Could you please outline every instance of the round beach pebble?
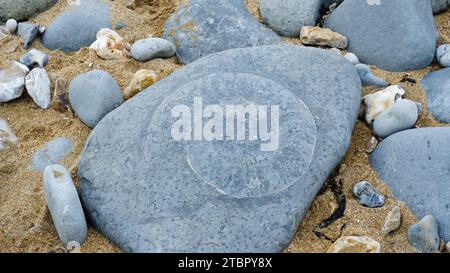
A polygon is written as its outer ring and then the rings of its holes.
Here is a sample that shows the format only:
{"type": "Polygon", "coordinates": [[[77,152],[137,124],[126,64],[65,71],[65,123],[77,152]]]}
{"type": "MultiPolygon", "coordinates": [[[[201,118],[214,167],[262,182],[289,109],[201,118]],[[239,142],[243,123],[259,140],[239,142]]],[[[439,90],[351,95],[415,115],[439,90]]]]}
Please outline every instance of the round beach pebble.
{"type": "Polygon", "coordinates": [[[144,62],[156,58],[168,58],[174,56],[176,52],[175,46],[170,42],[166,40],[159,38],[149,38],[147,39],[143,39],[136,42],[132,45],[131,49],[131,53],[132,57],[138,61],[144,62]]]}
{"type": "Polygon", "coordinates": [[[418,118],[419,112],[417,104],[413,101],[405,99],[397,101],[393,106],[382,113],[375,119],[373,126],[374,131],[376,135],[380,137],[385,138],[397,132],[408,129],[412,128],[416,123],[418,118]]]}
{"type": "Polygon", "coordinates": [[[84,213],[81,204],[78,194],[71,177],[67,169],[60,165],[50,165],[45,168],[43,175],[45,198],[60,240],[66,245],[70,242],[74,241],[80,244],[84,242],[87,236],[87,226],[84,213]]]}
{"type": "Polygon", "coordinates": [[[436,52],[436,57],[442,67],[450,67],[450,44],[445,44],[438,47],[438,48],[436,52]]]}
{"type": "Polygon", "coordinates": [[[80,75],[71,81],[69,88],[69,101],[75,112],[83,123],[92,128],[107,114],[121,104],[124,100],[120,87],[111,75],[107,72],[100,70],[94,70],[80,75]]]}
{"type": "Polygon", "coordinates": [[[5,25],[8,30],[11,34],[14,34],[16,31],[18,26],[18,22],[14,19],[11,19],[7,20],[7,21],[5,25]]]}
{"type": "Polygon", "coordinates": [[[429,253],[436,252],[439,248],[440,240],[437,221],[435,217],[431,215],[427,215],[421,219],[418,223],[411,226],[408,231],[408,239],[409,243],[421,251],[429,253]]]}

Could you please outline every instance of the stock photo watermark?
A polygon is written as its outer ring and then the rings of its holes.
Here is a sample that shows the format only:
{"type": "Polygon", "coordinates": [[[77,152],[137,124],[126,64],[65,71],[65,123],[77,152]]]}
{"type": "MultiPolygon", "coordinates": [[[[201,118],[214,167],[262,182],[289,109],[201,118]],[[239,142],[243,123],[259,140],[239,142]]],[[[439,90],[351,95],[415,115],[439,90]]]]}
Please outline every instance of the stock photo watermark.
{"type": "Polygon", "coordinates": [[[260,151],[267,152],[277,151],[279,149],[280,133],[280,109],[279,105],[261,105],[250,103],[246,105],[238,104],[228,104],[224,106],[216,104],[203,105],[203,101],[202,97],[194,97],[192,106],[181,104],[174,106],[171,111],[171,116],[176,119],[171,128],[171,136],[176,141],[260,141],[260,151]]]}

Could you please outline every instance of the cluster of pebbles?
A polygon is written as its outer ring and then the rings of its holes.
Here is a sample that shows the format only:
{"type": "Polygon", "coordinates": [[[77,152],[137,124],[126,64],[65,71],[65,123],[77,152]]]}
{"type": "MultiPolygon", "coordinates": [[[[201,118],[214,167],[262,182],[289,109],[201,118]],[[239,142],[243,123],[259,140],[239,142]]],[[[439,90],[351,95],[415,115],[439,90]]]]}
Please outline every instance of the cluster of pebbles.
{"type": "MultiPolygon", "coordinates": [[[[88,238],[87,217],[95,228],[126,252],[280,252],[288,246],[314,198],[346,154],[358,116],[374,132],[369,144],[370,162],[380,177],[390,186],[395,197],[405,202],[421,220],[410,228],[406,239],[421,252],[445,251],[445,243],[450,241],[450,220],[448,173],[444,173],[450,152],[450,131],[449,127],[413,129],[424,110],[420,103],[406,98],[408,90],[372,73],[375,67],[389,71],[410,71],[424,68],[436,60],[442,68],[427,75],[421,82],[427,96],[427,108],[438,121],[450,123],[450,43],[436,47],[439,36],[432,15],[446,10],[450,3],[446,0],[366,0],[261,0],[259,6],[263,24],[249,13],[243,0],[191,0],[182,6],[167,20],[162,37],[143,37],[131,44],[117,32],[127,26],[120,22],[113,26],[107,0],[69,0],[67,7],[46,27],[25,20],[51,7],[58,1],[41,1],[22,11],[19,4],[8,0],[2,4],[0,40],[17,33],[28,52],[0,72],[0,103],[8,103],[21,97],[25,89],[38,108],[74,113],[86,126],[93,129],[81,155],[76,176],[80,183],[80,194],[76,189],[71,172],[59,163],[74,147],[69,139],[58,137],[33,154],[30,170],[42,172],[45,198],[60,240],[65,246],[80,245],[88,238]],[[280,148],[271,154],[260,150],[258,145],[222,141],[202,142],[177,141],[171,138],[172,110],[176,105],[193,103],[199,96],[205,104],[276,104],[289,111],[280,115],[280,148]],[[109,72],[95,68],[70,80],[49,77],[46,68],[50,60],[48,53],[31,47],[39,40],[47,50],[71,53],[87,47],[104,61],[133,60],[144,63],[155,59],[176,57],[185,66],[165,78],[156,71],[145,69],[137,71],[123,90],[109,72]],[[303,46],[286,45],[284,37],[297,37],[303,46]],[[361,98],[362,86],[377,90],[361,98]]],[[[328,252],[382,252],[382,245],[369,236],[341,236],[329,247],[328,252]]],[[[368,181],[354,181],[353,198],[363,207],[375,209],[385,206],[387,198],[368,181]]],[[[381,232],[387,237],[402,226],[401,207],[395,206],[386,216],[381,232]]],[[[6,120],[0,118],[0,151],[18,140],[6,120]]],[[[128,2],[127,8],[136,9],[152,3],[137,0],[128,2]]]]}

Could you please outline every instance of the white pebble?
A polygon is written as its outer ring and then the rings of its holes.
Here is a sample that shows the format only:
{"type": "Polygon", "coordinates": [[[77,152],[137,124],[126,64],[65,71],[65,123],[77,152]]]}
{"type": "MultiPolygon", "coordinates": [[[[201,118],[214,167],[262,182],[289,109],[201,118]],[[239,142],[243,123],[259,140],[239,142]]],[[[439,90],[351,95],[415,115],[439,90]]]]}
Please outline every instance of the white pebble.
{"type": "Polygon", "coordinates": [[[44,109],[48,109],[51,104],[50,80],[45,69],[41,68],[35,68],[26,76],[25,80],[26,88],[28,93],[32,98],[35,103],[40,107],[44,109]]]}
{"type": "Polygon", "coordinates": [[[344,57],[353,64],[355,65],[360,63],[359,59],[355,54],[348,52],[350,53],[345,54],[344,57]]]}
{"type": "Polygon", "coordinates": [[[17,62],[12,62],[11,66],[4,70],[0,70],[0,102],[7,102],[15,99],[21,96],[23,92],[25,84],[25,76],[28,74],[29,70],[26,66],[21,64],[17,62]]]}
{"type": "Polygon", "coordinates": [[[7,19],[6,25],[5,25],[8,30],[11,34],[14,34],[15,33],[17,29],[18,23],[15,19],[9,19],[8,21],[7,19]]]}

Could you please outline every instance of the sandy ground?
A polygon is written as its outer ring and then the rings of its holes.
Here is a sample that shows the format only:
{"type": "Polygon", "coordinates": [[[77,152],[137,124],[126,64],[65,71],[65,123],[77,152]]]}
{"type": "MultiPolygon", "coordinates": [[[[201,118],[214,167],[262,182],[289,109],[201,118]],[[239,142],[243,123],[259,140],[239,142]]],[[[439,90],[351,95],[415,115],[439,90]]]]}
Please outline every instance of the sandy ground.
{"type": "MultiPolygon", "coordinates": [[[[30,97],[25,94],[21,98],[8,103],[0,104],[0,117],[6,118],[19,139],[17,143],[10,145],[0,152],[0,252],[50,252],[62,246],[58,238],[45,203],[42,184],[42,173],[27,170],[32,154],[50,140],[63,136],[73,140],[75,147],[74,151],[61,162],[68,168],[76,182],[76,168],[79,156],[90,129],[69,114],[64,114],[51,110],[43,110],[36,107],[30,97]]],[[[286,252],[323,252],[341,235],[369,236],[381,243],[383,252],[412,252],[416,251],[406,241],[407,228],[417,220],[404,203],[394,199],[387,185],[379,179],[369,163],[366,148],[371,135],[371,129],[363,122],[359,121],[356,126],[349,150],[342,163],[337,169],[337,176],[329,181],[342,181],[343,189],[346,199],[346,208],[344,216],[327,227],[322,229],[317,226],[332,214],[338,206],[330,187],[325,187],[317,197],[286,252]],[[352,195],[352,186],[362,180],[367,180],[373,183],[376,189],[387,196],[386,206],[376,209],[365,208],[359,205],[352,195]],[[403,222],[401,228],[388,236],[383,236],[381,230],[385,217],[395,205],[400,205],[403,215],[403,222]]],[[[110,72],[124,90],[136,71],[143,68],[156,70],[164,76],[181,66],[175,58],[162,60],[158,59],[145,63],[140,63],[133,60],[124,60],[104,61],[97,57],[95,53],[87,49],[68,54],[60,51],[51,52],[41,46],[38,40],[32,46],[49,53],[50,61],[46,68],[52,78],[61,77],[68,81],[72,80],[75,76],[93,69],[102,69],[110,72]]],[[[128,26],[118,32],[130,43],[148,36],[160,36],[165,21],[182,1],[178,0],[153,0],[151,5],[133,11],[125,7],[127,0],[106,1],[111,6],[113,23],[122,21],[128,26]]],[[[426,105],[424,92],[419,83],[421,78],[428,72],[439,69],[439,65],[435,64],[424,69],[410,72],[390,73],[375,69],[375,73],[383,77],[393,84],[398,84],[405,78],[415,79],[416,83],[402,82],[402,86],[407,92],[406,97],[426,105]]],[[[8,67],[11,60],[18,60],[24,52],[17,37],[0,41],[0,69],[8,67]],[[16,47],[13,53],[5,53],[16,47]]],[[[82,246],[81,252],[121,252],[118,248],[90,227],[88,239],[82,246]]],[[[66,5],[66,0],[61,0],[54,7],[30,20],[46,26],[66,5]]],[[[450,42],[450,11],[435,17],[441,36],[441,42],[450,42]]],[[[425,106],[417,127],[446,126],[439,123],[428,113],[425,106]]],[[[258,19],[258,0],[247,0],[249,9],[258,19]]],[[[377,88],[364,88],[363,94],[375,92],[377,88]]],[[[287,39],[289,43],[299,44],[298,39],[287,39]]]]}

